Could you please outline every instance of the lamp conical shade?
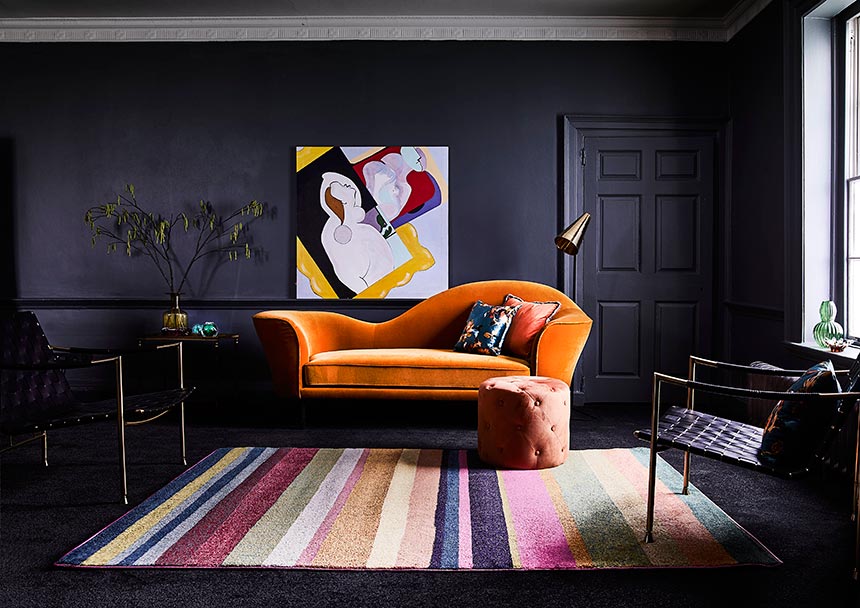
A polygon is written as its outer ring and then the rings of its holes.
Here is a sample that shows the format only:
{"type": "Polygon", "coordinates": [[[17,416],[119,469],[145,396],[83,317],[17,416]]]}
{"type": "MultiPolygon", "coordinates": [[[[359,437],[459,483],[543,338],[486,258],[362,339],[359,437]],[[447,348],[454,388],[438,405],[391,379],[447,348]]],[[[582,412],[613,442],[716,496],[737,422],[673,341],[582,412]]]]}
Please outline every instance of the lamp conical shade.
{"type": "Polygon", "coordinates": [[[584,236],[591,217],[589,213],[585,212],[578,218],[559,235],[555,239],[555,243],[558,249],[567,254],[572,255],[577,254],[584,236]]]}

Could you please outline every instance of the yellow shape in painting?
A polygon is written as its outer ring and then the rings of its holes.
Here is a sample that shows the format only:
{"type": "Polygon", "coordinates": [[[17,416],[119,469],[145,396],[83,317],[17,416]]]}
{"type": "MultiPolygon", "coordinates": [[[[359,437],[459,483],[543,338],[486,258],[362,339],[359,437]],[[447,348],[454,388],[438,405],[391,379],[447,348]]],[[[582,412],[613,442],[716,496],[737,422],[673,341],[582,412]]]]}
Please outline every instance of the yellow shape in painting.
{"type": "Polygon", "coordinates": [[[337,299],[338,297],[326,278],[303,244],[300,238],[297,237],[297,269],[305,276],[309,279],[311,289],[318,295],[323,298],[337,299]]]}
{"type": "Polygon", "coordinates": [[[333,148],[331,147],[316,147],[313,146],[309,147],[304,147],[296,151],[296,171],[299,171],[333,148]]]}
{"type": "MultiPolygon", "coordinates": [[[[356,299],[383,298],[394,288],[407,284],[416,272],[431,268],[435,263],[432,253],[420,244],[416,230],[411,224],[407,223],[398,228],[397,232],[407,250],[411,255],[409,260],[355,296],[356,299]]],[[[322,298],[338,298],[336,293],[300,240],[297,237],[297,269],[309,279],[311,289],[322,298]]]]}

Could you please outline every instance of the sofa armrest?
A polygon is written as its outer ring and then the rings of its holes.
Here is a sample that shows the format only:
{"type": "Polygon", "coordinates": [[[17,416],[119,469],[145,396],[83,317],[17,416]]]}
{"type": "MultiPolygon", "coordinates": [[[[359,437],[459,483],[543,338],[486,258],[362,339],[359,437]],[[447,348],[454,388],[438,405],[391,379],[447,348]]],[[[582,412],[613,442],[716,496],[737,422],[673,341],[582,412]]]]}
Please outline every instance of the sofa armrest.
{"type": "Polygon", "coordinates": [[[532,365],[532,373],[539,376],[545,376],[559,379],[571,386],[574,370],[589,336],[593,321],[582,311],[578,308],[566,308],[561,311],[544,328],[537,338],[532,365]]]}
{"type": "Polygon", "coordinates": [[[253,322],[271,370],[275,393],[283,397],[299,397],[303,385],[302,368],[314,354],[335,350],[370,347],[375,324],[362,321],[338,313],[322,311],[275,311],[259,312],[253,316],[253,322]]]}

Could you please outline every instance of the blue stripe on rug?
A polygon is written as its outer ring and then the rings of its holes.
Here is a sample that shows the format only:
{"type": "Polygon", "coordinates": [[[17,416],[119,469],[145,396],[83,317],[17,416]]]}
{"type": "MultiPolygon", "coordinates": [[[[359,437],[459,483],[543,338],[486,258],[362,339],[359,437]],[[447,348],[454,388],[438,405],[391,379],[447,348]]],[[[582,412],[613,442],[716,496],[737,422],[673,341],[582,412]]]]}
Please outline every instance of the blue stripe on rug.
{"type": "MultiPolygon", "coordinates": [[[[205,474],[212,466],[230,452],[232,448],[219,448],[194,465],[143,502],[132,509],[121,518],[115,521],[87,542],[78,547],[61,558],[57,563],[78,564],[83,562],[112,541],[135,523],[142,519],[152,510],[152,506],[163,502],[201,475],[205,474]]],[[[264,448],[254,448],[260,450],[264,448]]]]}
{"type": "Polygon", "coordinates": [[[443,450],[437,509],[435,518],[436,532],[430,568],[457,568],[459,552],[459,452],[455,450],[443,450]]]}
{"type": "Polygon", "coordinates": [[[496,469],[490,468],[479,459],[477,452],[470,450],[468,456],[469,488],[472,528],[473,567],[479,569],[498,569],[511,568],[513,564],[508,542],[508,534],[496,469]]]}
{"type": "Polygon", "coordinates": [[[125,551],[118,555],[117,565],[131,565],[135,563],[166,536],[178,526],[186,522],[189,517],[222,491],[226,487],[231,484],[240,477],[245,478],[279,451],[273,450],[267,456],[263,448],[253,448],[237,460],[236,464],[202,488],[200,492],[189,497],[185,502],[184,506],[171,513],[171,518],[156,530],[143,536],[125,551]]]}

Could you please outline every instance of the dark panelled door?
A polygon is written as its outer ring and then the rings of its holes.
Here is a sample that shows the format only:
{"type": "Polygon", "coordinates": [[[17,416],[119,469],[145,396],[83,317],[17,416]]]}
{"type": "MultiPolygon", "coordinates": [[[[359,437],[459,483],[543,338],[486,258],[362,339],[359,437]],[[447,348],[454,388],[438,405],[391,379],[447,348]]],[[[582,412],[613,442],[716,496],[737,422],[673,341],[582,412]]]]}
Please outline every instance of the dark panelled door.
{"type": "Polygon", "coordinates": [[[712,337],[714,165],[715,138],[680,134],[675,136],[584,137],[583,206],[592,216],[592,223],[580,253],[583,275],[581,303],[595,325],[582,359],[585,402],[641,402],[650,400],[653,370],[686,376],[688,354],[709,354],[712,337]]]}

